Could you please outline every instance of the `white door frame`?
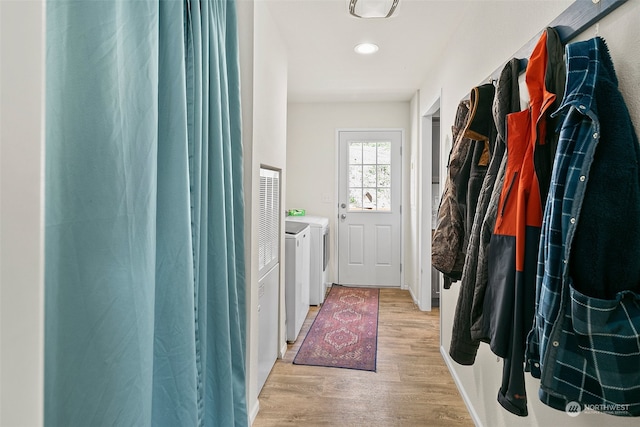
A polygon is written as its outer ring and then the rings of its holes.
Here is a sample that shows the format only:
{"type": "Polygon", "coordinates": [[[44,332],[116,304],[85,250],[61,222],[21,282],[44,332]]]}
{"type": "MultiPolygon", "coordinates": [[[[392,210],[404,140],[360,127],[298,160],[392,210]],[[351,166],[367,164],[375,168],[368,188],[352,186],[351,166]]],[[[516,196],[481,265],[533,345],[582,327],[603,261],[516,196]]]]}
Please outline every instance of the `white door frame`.
{"type": "Polygon", "coordinates": [[[434,160],[440,162],[440,159],[433,159],[432,137],[433,133],[433,116],[440,108],[440,96],[430,106],[425,113],[420,115],[419,150],[419,192],[420,196],[418,214],[419,222],[418,226],[419,248],[420,282],[418,300],[419,308],[423,311],[430,311],[432,307],[431,257],[431,236],[432,222],[431,217],[433,196],[432,192],[433,164],[434,160]]]}
{"type": "Polygon", "coordinates": [[[407,289],[405,282],[404,237],[405,229],[404,212],[401,207],[407,205],[409,201],[405,199],[404,186],[404,157],[403,148],[405,144],[405,130],[402,128],[337,128],[334,137],[335,143],[335,176],[334,199],[336,202],[334,206],[334,225],[333,253],[337,255],[333,257],[334,277],[337,283],[338,273],[339,240],[338,235],[339,211],[339,187],[340,137],[340,132],[346,131],[363,132],[398,131],[401,133],[401,155],[400,159],[401,193],[400,235],[400,262],[401,266],[400,281],[400,289],[407,289]]]}

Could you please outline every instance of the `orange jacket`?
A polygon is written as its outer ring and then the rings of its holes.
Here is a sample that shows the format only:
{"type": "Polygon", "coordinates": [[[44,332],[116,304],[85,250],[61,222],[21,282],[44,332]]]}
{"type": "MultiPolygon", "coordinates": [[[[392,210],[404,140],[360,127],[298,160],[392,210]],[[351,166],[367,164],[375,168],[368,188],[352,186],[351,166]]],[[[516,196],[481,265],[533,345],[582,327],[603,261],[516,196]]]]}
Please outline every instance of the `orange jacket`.
{"type": "Polygon", "coordinates": [[[511,412],[522,416],[527,414],[523,369],[526,335],[531,328],[535,302],[535,284],[537,257],[542,215],[539,185],[534,166],[534,151],[538,140],[544,141],[547,132],[546,121],[556,95],[547,91],[545,84],[545,72],[548,64],[547,45],[547,34],[545,30],[530,57],[526,73],[526,81],[530,102],[528,109],[507,115],[507,168],[499,204],[496,223],[489,249],[489,280],[484,302],[483,316],[490,332],[490,345],[493,352],[504,359],[503,383],[498,396],[499,403],[511,412]]]}

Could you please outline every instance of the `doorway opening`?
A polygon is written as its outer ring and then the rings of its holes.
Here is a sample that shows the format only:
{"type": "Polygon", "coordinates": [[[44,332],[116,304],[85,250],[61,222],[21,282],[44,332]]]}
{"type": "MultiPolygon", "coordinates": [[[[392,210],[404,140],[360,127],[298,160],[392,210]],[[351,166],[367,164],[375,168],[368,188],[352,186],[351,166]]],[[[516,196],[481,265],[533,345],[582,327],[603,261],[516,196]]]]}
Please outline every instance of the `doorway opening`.
{"type": "Polygon", "coordinates": [[[433,231],[436,226],[440,195],[441,183],[440,159],[441,155],[440,144],[441,135],[440,114],[440,99],[438,98],[431,106],[421,120],[420,163],[421,168],[420,181],[421,192],[420,205],[419,243],[420,265],[420,295],[419,302],[421,310],[428,310],[439,306],[441,283],[439,272],[431,266],[431,242],[433,231]]]}

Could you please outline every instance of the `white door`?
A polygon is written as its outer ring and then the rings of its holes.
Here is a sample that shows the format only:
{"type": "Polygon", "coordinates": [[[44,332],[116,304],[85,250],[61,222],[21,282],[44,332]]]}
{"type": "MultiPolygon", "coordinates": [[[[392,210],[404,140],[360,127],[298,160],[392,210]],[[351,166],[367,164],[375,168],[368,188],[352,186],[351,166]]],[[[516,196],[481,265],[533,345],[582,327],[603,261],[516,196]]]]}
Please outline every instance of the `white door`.
{"type": "Polygon", "coordinates": [[[338,234],[338,283],[347,285],[386,286],[401,286],[401,152],[402,130],[385,130],[383,131],[339,131],[339,189],[338,234]]]}

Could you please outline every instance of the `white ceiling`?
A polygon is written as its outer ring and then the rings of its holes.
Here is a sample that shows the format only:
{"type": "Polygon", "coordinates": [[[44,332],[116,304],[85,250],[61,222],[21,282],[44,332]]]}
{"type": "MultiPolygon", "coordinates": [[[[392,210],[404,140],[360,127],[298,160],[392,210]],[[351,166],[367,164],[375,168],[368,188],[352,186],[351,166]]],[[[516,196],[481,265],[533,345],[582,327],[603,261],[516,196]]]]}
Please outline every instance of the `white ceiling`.
{"type": "MultiPolygon", "coordinates": [[[[496,38],[500,38],[500,28],[485,28],[474,20],[480,8],[495,7],[517,20],[525,19],[536,8],[536,0],[401,0],[393,17],[386,19],[358,19],[348,14],[348,0],[264,0],[279,30],[287,50],[289,68],[288,72],[289,102],[382,101],[408,101],[446,52],[453,35],[468,25],[477,25],[480,33],[491,31],[496,38]],[[358,55],[352,49],[361,42],[373,42],[381,47],[376,54],[367,56],[358,55]]],[[[533,34],[524,36],[526,42],[533,34]]]]}

